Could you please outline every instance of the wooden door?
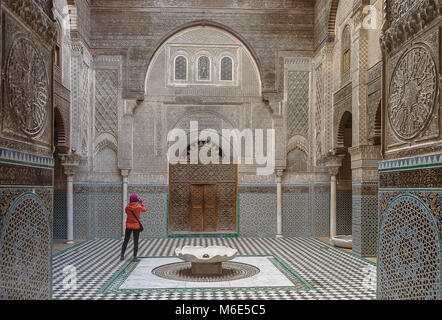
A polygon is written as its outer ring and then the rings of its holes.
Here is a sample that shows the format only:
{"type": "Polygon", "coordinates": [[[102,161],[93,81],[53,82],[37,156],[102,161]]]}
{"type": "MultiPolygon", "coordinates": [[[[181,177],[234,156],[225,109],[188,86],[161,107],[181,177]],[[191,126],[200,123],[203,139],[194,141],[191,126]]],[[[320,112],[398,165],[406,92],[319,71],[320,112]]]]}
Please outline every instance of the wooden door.
{"type": "Polygon", "coordinates": [[[203,228],[205,232],[213,232],[217,231],[217,185],[216,184],[212,185],[204,185],[204,202],[203,223],[203,228]]]}
{"type": "Polygon", "coordinates": [[[203,221],[204,199],[204,185],[191,185],[190,188],[191,206],[189,224],[190,222],[190,232],[203,232],[203,221]]]}
{"type": "Polygon", "coordinates": [[[190,213],[190,232],[215,232],[217,229],[217,184],[211,185],[190,185],[191,208],[190,213]]]}

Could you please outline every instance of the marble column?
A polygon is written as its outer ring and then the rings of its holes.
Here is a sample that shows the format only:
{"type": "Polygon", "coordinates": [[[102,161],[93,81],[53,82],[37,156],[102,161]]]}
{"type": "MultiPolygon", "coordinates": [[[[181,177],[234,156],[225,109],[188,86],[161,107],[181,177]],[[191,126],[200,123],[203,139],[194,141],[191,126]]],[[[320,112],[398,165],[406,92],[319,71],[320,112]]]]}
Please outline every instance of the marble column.
{"type": "Polygon", "coordinates": [[[122,206],[123,204],[122,217],[122,236],[124,236],[125,230],[125,226],[126,218],[125,209],[127,205],[128,201],[127,195],[128,193],[128,184],[129,178],[128,178],[130,171],[131,170],[123,169],[121,170],[122,180],[122,197],[123,201],[122,206]]]}
{"type": "Polygon", "coordinates": [[[74,239],[73,220],[73,180],[75,173],[75,171],[79,164],[80,156],[74,153],[69,153],[71,154],[61,155],[62,165],[64,169],[64,172],[67,177],[67,211],[67,243],[72,244],[74,239]]]}
{"type": "Polygon", "coordinates": [[[336,212],[337,204],[336,206],[337,198],[337,173],[331,173],[331,177],[330,198],[330,238],[332,238],[336,236],[336,224],[337,216],[336,212]]]}
{"type": "Polygon", "coordinates": [[[277,170],[276,172],[277,192],[277,233],[276,237],[278,238],[282,238],[283,234],[282,233],[282,188],[282,182],[283,170],[277,170]]]}
{"type": "Polygon", "coordinates": [[[342,165],[342,161],[345,155],[332,155],[334,156],[329,156],[326,162],[326,165],[329,171],[331,177],[330,198],[330,238],[336,237],[337,213],[337,204],[336,206],[337,198],[337,178],[339,170],[342,165]]]}

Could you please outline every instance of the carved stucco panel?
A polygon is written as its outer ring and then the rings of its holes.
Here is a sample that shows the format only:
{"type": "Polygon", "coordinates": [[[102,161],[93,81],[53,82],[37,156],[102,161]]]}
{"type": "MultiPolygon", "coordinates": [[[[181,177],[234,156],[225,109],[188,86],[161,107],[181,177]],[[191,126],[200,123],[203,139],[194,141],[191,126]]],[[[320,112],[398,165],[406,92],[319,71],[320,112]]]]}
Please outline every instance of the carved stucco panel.
{"type": "Polygon", "coordinates": [[[412,48],[402,56],[393,73],[390,85],[390,91],[388,109],[388,118],[395,134],[404,140],[410,140],[417,136],[426,126],[433,113],[437,91],[437,73],[436,66],[432,58],[427,49],[423,46],[418,46],[412,48]]]}
{"type": "Polygon", "coordinates": [[[415,147],[424,142],[439,139],[440,133],[439,73],[438,75],[439,61],[437,45],[439,32],[437,28],[423,34],[419,41],[407,43],[402,50],[387,59],[387,78],[389,82],[386,85],[388,99],[385,114],[386,118],[385,133],[387,152],[401,146],[415,147]]]}
{"type": "Polygon", "coordinates": [[[21,149],[20,141],[32,142],[50,150],[52,142],[52,119],[51,96],[52,92],[51,79],[51,53],[36,36],[24,30],[12,17],[5,13],[4,51],[5,78],[3,114],[2,121],[2,133],[16,141],[13,148],[17,150],[21,149]]]}

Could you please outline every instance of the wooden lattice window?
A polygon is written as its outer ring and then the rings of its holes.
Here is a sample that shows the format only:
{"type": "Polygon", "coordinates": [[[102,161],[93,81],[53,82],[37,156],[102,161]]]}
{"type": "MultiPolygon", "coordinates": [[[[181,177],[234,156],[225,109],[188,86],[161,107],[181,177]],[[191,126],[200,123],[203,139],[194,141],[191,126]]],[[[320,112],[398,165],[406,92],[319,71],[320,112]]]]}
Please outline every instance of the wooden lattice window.
{"type": "Polygon", "coordinates": [[[223,57],[221,60],[221,71],[220,75],[221,75],[220,79],[224,81],[232,81],[233,79],[233,62],[231,58],[229,57],[223,57]]]}
{"type": "Polygon", "coordinates": [[[181,55],[179,56],[177,56],[174,61],[174,79],[177,80],[187,80],[187,58],[181,55]]]}
{"type": "Polygon", "coordinates": [[[210,59],[206,56],[201,56],[198,60],[198,80],[210,80],[210,59]]]}

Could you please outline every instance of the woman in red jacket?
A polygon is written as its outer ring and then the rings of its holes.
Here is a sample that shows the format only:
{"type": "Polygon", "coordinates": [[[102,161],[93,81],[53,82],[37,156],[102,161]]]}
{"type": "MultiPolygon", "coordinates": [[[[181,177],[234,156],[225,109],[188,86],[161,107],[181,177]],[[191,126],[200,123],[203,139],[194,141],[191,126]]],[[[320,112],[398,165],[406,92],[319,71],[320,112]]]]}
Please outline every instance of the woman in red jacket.
{"type": "Polygon", "coordinates": [[[123,244],[122,249],[120,260],[123,261],[124,259],[126,249],[132,233],[133,231],[134,239],[134,255],[133,260],[138,261],[137,257],[139,236],[140,232],[140,225],[138,221],[140,220],[140,213],[147,211],[145,206],[142,200],[136,195],[134,194],[130,196],[130,203],[126,206],[125,211],[127,215],[126,224],[125,236],[123,244]]]}

